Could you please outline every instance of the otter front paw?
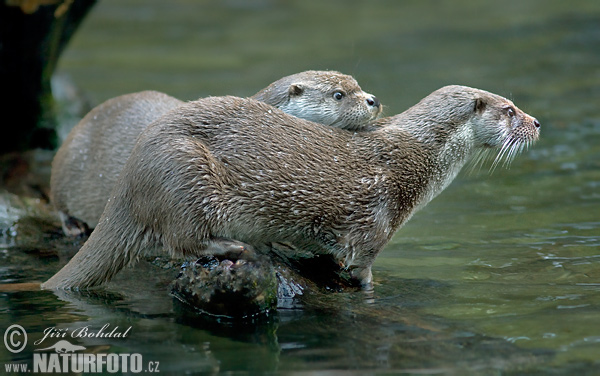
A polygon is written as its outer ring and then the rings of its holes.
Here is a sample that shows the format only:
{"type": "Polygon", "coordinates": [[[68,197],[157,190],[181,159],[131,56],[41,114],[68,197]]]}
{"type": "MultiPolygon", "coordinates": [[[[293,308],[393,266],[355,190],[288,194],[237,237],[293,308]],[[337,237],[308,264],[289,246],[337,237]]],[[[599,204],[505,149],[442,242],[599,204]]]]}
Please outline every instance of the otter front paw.
{"type": "Polygon", "coordinates": [[[366,267],[355,267],[350,270],[350,274],[352,279],[361,285],[362,289],[366,291],[369,291],[373,289],[373,283],[371,267],[370,266],[366,267]]]}
{"type": "Polygon", "coordinates": [[[225,259],[236,260],[242,259],[247,260],[252,260],[256,259],[256,253],[252,246],[248,244],[234,240],[224,239],[215,239],[207,246],[206,251],[207,254],[212,255],[221,260],[225,259]]]}

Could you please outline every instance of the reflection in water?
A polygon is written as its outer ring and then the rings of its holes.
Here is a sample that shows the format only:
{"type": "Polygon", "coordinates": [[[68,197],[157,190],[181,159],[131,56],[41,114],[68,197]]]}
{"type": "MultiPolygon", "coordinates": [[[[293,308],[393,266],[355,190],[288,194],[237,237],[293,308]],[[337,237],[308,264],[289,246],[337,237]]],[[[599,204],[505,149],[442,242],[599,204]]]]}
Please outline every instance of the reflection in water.
{"type": "MultiPolygon", "coordinates": [[[[86,292],[44,292],[12,294],[10,305],[15,312],[45,312],[43,323],[37,318],[31,321],[24,317],[12,317],[14,321],[28,328],[30,343],[25,352],[11,359],[30,363],[34,350],[56,341],[33,343],[43,338],[43,331],[55,326],[55,332],[72,333],[78,328],[87,327],[90,333],[96,332],[106,324],[123,329],[131,327],[127,338],[77,338],[71,341],[87,348],[90,353],[142,353],[145,360],[158,361],[164,365],[163,372],[190,369],[200,372],[227,371],[274,371],[284,369],[304,370],[317,369],[383,369],[453,371],[488,368],[488,364],[493,363],[495,368],[508,370],[537,365],[549,359],[550,352],[524,351],[505,341],[484,336],[433,317],[426,317],[418,313],[420,309],[431,304],[447,293],[449,286],[428,280],[402,280],[400,290],[383,292],[385,297],[376,296],[374,303],[368,303],[360,293],[329,294],[323,299],[308,303],[309,308],[301,310],[283,310],[273,315],[244,322],[230,322],[195,314],[172,302],[153,275],[145,271],[126,281],[122,276],[119,285],[138,285],[136,294],[108,291],[86,292]],[[473,349],[465,354],[464,347],[473,349]],[[155,296],[152,302],[146,296],[155,296]]],[[[393,280],[384,281],[392,285],[401,283],[393,280]]]]}
{"type": "MultiPolygon", "coordinates": [[[[453,184],[406,225],[380,255],[374,267],[375,289],[373,302],[365,302],[363,295],[352,293],[309,297],[305,309],[284,310],[264,321],[234,325],[181,313],[167,294],[167,285],[153,282],[153,272],[136,267],[138,274],[98,295],[25,292],[0,294],[0,319],[4,327],[19,322],[37,339],[47,326],[115,325],[132,326],[132,335],[124,341],[85,340],[84,345],[104,351],[142,353],[145,359],[160,360],[164,371],[192,370],[209,372],[246,370],[411,369],[424,373],[499,370],[561,370],[565,373],[586,373],[598,366],[600,327],[600,115],[596,99],[600,93],[600,61],[599,6],[592,1],[504,1],[500,10],[479,2],[358,2],[266,1],[254,3],[230,1],[211,6],[186,0],[173,4],[157,1],[103,1],[98,4],[71,43],[59,65],[96,103],[123,93],[155,88],[186,100],[209,95],[250,95],[281,76],[309,69],[335,69],[355,76],[363,88],[381,98],[387,116],[398,113],[445,84],[465,84],[511,97],[520,108],[538,118],[542,125],[541,140],[506,169],[500,167],[489,173],[489,164],[459,176],[453,184]]],[[[14,239],[4,236],[0,265],[2,282],[43,280],[68,256],[41,258],[15,246],[14,239]]],[[[0,352],[1,359],[30,361],[34,346],[28,345],[26,352],[16,355],[0,352]]]]}

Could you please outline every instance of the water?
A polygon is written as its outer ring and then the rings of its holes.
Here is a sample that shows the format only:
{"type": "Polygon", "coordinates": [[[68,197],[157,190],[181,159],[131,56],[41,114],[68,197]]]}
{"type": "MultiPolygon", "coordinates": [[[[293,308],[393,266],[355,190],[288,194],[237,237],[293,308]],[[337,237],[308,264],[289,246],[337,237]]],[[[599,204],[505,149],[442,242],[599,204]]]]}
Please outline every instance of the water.
{"type": "MultiPolygon", "coordinates": [[[[0,349],[0,361],[30,361],[35,347],[30,343],[48,327],[77,328],[85,325],[133,327],[127,339],[88,339],[75,342],[100,352],[141,353],[146,361],[159,361],[163,372],[269,371],[392,370],[424,374],[476,374],[519,373],[594,374],[600,365],[600,75],[600,5],[593,1],[522,1],[486,2],[394,1],[360,2],[273,1],[177,2],[103,0],[92,11],[60,60],[59,73],[68,74],[94,104],[123,93],[153,88],[184,99],[227,94],[249,96],[282,76],[309,69],[333,69],[354,75],[365,90],[379,96],[388,115],[401,112],[432,91],[446,84],[462,84],[485,89],[513,99],[520,108],[538,118],[542,125],[541,141],[516,159],[508,169],[498,168],[490,174],[491,161],[475,171],[464,170],[450,187],[411,220],[382,252],[374,266],[375,296],[371,303],[359,293],[334,294],[306,309],[282,311],[273,319],[241,325],[218,324],[180,314],[162,285],[151,278],[154,272],[139,268],[123,282],[126,291],[114,286],[102,295],[55,295],[49,292],[1,293],[0,318],[3,328],[17,322],[29,331],[31,339],[26,351],[16,356],[0,349]]],[[[41,260],[14,248],[7,238],[0,264],[2,281],[42,280],[59,267],[56,258],[41,260]]]]}

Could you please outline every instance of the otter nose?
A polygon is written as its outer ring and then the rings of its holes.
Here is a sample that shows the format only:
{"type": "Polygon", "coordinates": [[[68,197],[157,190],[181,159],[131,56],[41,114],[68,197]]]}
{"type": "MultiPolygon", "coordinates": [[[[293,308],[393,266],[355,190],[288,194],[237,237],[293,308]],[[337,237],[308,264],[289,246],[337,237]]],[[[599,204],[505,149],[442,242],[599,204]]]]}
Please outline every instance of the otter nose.
{"type": "Polygon", "coordinates": [[[536,120],[535,118],[533,123],[536,128],[540,128],[541,126],[541,125],[537,119],[536,120]]]}
{"type": "Polygon", "coordinates": [[[380,103],[377,97],[373,96],[370,96],[366,101],[369,106],[378,107],[380,106],[380,103]]]}

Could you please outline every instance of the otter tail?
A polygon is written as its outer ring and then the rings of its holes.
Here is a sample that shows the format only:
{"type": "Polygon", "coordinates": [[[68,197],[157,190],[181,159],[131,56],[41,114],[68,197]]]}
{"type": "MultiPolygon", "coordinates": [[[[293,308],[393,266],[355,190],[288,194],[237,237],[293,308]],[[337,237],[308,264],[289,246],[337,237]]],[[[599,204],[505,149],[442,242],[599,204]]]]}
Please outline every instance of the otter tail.
{"type": "Polygon", "coordinates": [[[83,289],[93,287],[108,281],[125,266],[134,263],[146,248],[155,242],[148,241],[151,235],[133,224],[130,218],[126,218],[122,215],[109,215],[115,212],[110,210],[110,206],[119,206],[117,202],[109,203],[105,212],[101,218],[100,222],[84,245],[70,261],[57,273],[41,285],[41,289],[83,289]]]}
{"type": "Polygon", "coordinates": [[[38,282],[32,282],[28,283],[14,283],[0,284],[0,292],[11,292],[32,291],[36,291],[40,290],[40,283],[38,282]]]}

